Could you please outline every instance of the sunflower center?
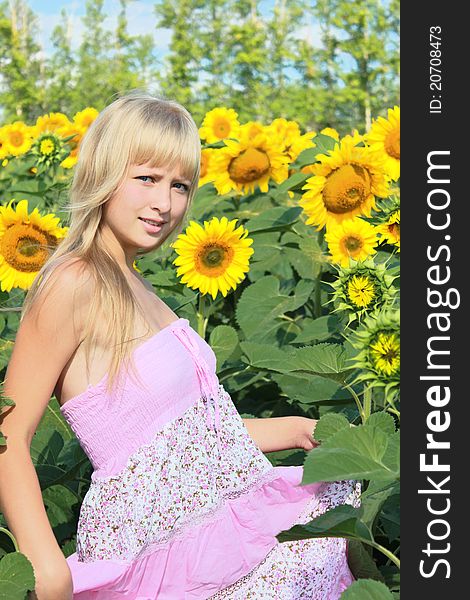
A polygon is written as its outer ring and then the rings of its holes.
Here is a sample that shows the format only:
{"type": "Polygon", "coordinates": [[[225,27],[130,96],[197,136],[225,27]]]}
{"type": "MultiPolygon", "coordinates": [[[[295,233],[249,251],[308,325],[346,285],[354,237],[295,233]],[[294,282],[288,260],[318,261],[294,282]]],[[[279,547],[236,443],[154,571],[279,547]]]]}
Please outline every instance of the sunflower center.
{"type": "Polygon", "coordinates": [[[342,214],[347,213],[361,206],[371,194],[371,178],[368,170],[359,165],[353,164],[346,164],[333,171],[328,177],[322,192],[324,204],[328,211],[335,214],[342,214]]]}
{"type": "Polygon", "coordinates": [[[400,239],[400,223],[395,222],[388,225],[388,227],[389,233],[397,239],[400,239]]]}
{"type": "Polygon", "coordinates": [[[228,121],[224,119],[219,119],[214,122],[213,129],[214,135],[222,139],[228,136],[230,132],[230,125],[228,121]]]}
{"type": "Polygon", "coordinates": [[[378,335],[376,340],[371,346],[371,355],[374,366],[380,374],[388,376],[396,374],[398,372],[400,365],[400,351],[399,342],[395,333],[387,332],[383,332],[378,335]]]}
{"type": "Polygon", "coordinates": [[[22,145],[24,141],[24,137],[22,133],[18,131],[13,131],[10,135],[10,136],[9,140],[12,145],[18,147],[22,145]]]}
{"type": "Polygon", "coordinates": [[[369,306],[375,296],[375,287],[373,281],[366,276],[354,275],[348,283],[348,296],[351,302],[358,307],[363,308],[369,306]]]}
{"type": "Polygon", "coordinates": [[[40,153],[44,155],[50,155],[54,150],[54,145],[51,139],[45,139],[41,142],[40,147],[40,153]]]}
{"type": "Polygon", "coordinates": [[[359,237],[350,235],[346,237],[342,240],[343,246],[347,253],[357,253],[363,246],[363,240],[359,237]]]}
{"type": "Polygon", "coordinates": [[[388,155],[398,160],[400,159],[400,129],[398,128],[389,132],[385,139],[384,144],[385,150],[388,155]]]}
{"type": "Polygon", "coordinates": [[[249,183],[258,180],[268,173],[270,168],[270,164],[269,159],[266,153],[256,148],[248,148],[238,156],[231,160],[228,169],[228,171],[232,180],[238,183],[249,183]]]}
{"type": "Polygon", "coordinates": [[[216,277],[223,274],[231,263],[234,252],[229,246],[222,245],[219,243],[207,243],[202,249],[197,258],[197,267],[200,273],[206,276],[212,277],[216,277]]]}
{"type": "Polygon", "coordinates": [[[37,229],[33,226],[28,224],[11,225],[6,231],[0,241],[0,253],[9,266],[18,271],[28,273],[39,271],[49,256],[49,248],[54,249],[57,245],[57,239],[46,232],[37,229]]]}

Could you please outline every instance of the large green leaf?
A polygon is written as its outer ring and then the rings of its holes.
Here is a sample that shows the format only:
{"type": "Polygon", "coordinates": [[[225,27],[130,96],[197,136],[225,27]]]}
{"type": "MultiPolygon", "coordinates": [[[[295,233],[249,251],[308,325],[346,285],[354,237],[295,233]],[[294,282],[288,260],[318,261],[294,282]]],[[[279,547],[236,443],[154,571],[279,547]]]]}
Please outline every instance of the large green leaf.
{"type": "Polygon", "coordinates": [[[245,288],[237,303],[236,314],[236,320],[246,337],[255,339],[259,342],[276,343],[276,332],[283,326],[286,320],[285,313],[293,311],[305,304],[312,294],[314,283],[310,281],[299,281],[291,296],[280,291],[280,280],[269,274],[245,288]]]}
{"type": "Polygon", "coordinates": [[[304,346],[295,350],[295,359],[297,366],[295,370],[309,372],[325,376],[331,376],[340,381],[344,381],[344,376],[339,375],[350,371],[350,367],[346,363],[346,355],[343,346],[338,344],[332,344],[323,343],[313,346],[304,346]]]}
{"type": "Polygon", "coordinates": [[[25,555],[19,552],[12,552],[4,556],[0,561],[0,600],[24,600],[27,592],[33,590],[35,586],[35,580],[33,568],[30,562],[25,555]]]}
{"type": "Polygon", "coordinates": [[[349,422],[345,416],[337,413],[329,413],[321,417],[315,429],[315,440],[324,441],[342,429],[347,428],[350,426],[349,422]]]}
{"type": "Polygon", "coordinates": [[[282,532],[276,536],[280,542],[284,541],[322,537],[342,537],[370,542],[374,541],[371,533],[369,529],[361,520],[362,512],[362,508],[355,508],[349,505],[340,505],[320,515],[310,522],[303,525],[296,525],[290,529],[282,532]]]}
{"type": "Polygon", "coordinates": [[[291,372],[293,373],[280,375],[272,374],[271,377],[278,385],[291,402],[299,402],[305,405],[310,405],[319,402],[331,401],[333,402],[350,400],[351,396],[349,391],[344,388],[341,384],[334,380],[323,376],[291,372]]]}
{"type": "Polygon", "coordinates": [[[212,331],[209,340],[210,345],[217,357],[217,366],[220,368],[227,359],[230,358],[238,344],[239,340],[237,332],[233,327],[226,325],[218,325],[212,331]]]}
{"type": "Polygon", "coordinates": [[[315,319],[305,318],[302,322],[302,330],[293,341],[293,343],[308,343],[324,341],[330,338],[334,335],[339,332],[341,320],[335,315],[327,315],[315,319]]]}
{"type": "Polygon", "coordinates": [[[310,452],[306,460],[302,483],[309,483],[323,481],[332,481],[344,479],[363,479],[392,480],[398,477],[399,473],[384,457],[389,441],[394,436],[388,436],[379,428],[363,426],[342,429],[325,440],[321,446],[310,452]]]}

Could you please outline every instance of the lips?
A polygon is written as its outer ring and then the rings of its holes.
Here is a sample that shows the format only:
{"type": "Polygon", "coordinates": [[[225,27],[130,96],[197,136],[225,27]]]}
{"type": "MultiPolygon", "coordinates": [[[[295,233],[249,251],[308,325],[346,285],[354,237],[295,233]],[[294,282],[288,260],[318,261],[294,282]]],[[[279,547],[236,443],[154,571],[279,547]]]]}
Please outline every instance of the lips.
{"type": "Polygon", "coordinates": [[[153,219],[148,219],[139,217],[139,219],[151,225],[157,226],[161,226],[166,221],[153,219]]]}

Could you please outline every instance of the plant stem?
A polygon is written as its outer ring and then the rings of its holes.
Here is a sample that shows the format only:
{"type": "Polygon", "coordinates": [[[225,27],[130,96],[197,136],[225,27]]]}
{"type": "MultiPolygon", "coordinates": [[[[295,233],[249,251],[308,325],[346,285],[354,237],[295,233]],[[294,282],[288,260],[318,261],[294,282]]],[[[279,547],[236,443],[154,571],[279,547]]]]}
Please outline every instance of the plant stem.
{"type": "Polygon", "coordinates": [[[362,540],[384,554],[391,561],[399,568],[400,568],[400,559],[399,559],[389,550],[383,546],[374,541],[374,542],[370,541],[362,540]]]}
{"type": "Polygon", "coordinates": [[[205,295],[199,292],[199,300],[197,314],[197,326],[198,334],[205,340],[205,335],[208,319],[205,315],[205,306],[206,304],[205,299],[205,295]]]}
{"type": "Polygon", "coordinates": [[[5,528],[1,527],[0,528],[0,533],[3,533],[7,535],[12,541],[14,545],[15,549],[15,551],[19,552],[19,547],[15,538],[12,533],[5,528]]]}
{"type": "Polygon", "coordinates": [[[365,387],[363,396],[364,400],[364,416],[366,422],[367,420],[371,414],[372,398],[372,389],[369,387],[365,387]]]}
{"type": "MultiPolygon", "coordinates": [[[[316,319],[322,315],[321,294],[321,280],[323,271],[322,269],[322,265],[320,264],[319,272],[317,278],[314,293],[314,315],[316,319]]],[[[318,242],[319,248],[323,250],[324,240],[324,231],[323,229],[318,232],[318,242]]]]}
{"type": "Polygon", "coordinates": [[[354,390],[350,385],[345,383],[344,386],[350,392],[354,399],[356,403],[363,425],[366,421],[365,413],[362,405],[360,400],[358,396],[354,390]]]}

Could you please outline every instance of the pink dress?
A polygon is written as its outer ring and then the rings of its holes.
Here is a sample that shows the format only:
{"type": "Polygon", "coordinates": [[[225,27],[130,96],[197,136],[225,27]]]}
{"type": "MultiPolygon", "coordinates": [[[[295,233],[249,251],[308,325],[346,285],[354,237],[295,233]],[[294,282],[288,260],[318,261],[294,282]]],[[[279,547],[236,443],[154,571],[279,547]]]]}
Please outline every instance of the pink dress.
{"type": "Polygon", "coordinates": [[[249,435],[231,399],[216,377],[216,357],[210,346],[191,327],[187,319],[179,318],[135,348],[132,354],[141,384],[127,372],[118,393],[108,395],[105,388],[106,376],[60,408],[94,467],[90,487],[82,503],[78,526],[76,552],[67,559],[73,577],[74,600],[176,600],[229,599],[336,600],[353,580],[346,558],[346,540],[328,538],[279,543],[275,536],[281,531],[310,520],[338,504],[359,504],[359,485],[351,481],[300,485],[303,466],[273,467],[249,435]]]}

